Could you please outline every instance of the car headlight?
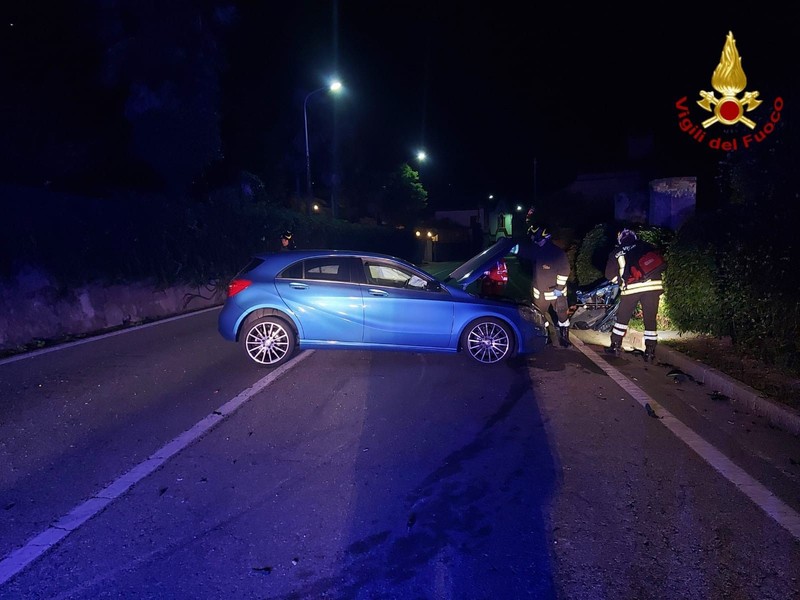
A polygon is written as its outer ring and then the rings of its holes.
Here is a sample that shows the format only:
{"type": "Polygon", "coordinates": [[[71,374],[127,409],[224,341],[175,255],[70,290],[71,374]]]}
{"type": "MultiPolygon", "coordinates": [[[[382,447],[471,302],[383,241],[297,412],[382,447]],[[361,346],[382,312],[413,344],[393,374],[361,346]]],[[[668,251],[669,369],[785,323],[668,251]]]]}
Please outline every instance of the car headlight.
{"type": "Polygon", "coordinates": [[[546,317],[537,309],[533,306],[528,304],[520,304],[518,308],[520,316],[526,321],[530,322],[540,327],[546,327],[546,317]]]}

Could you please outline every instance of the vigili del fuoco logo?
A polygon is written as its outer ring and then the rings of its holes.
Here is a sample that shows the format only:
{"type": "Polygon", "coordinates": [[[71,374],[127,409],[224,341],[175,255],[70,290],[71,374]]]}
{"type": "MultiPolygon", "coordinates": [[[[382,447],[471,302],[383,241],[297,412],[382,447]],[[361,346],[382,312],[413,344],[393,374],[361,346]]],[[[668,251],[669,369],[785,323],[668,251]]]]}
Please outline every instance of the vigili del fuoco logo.
{"type": "Polygon", "coordinates": [[[771,110],[763,104],[758,91],[747,91],[747,79],[741,64],[742,60],[738,53],[732,32],[728,32],[720,61],[712,75],[711,84],[714,91],[700,90],[696,104],[711,115],[699,122],[693,121],[688,98],[685,96],[676,102],[675,106],[678,111],[679,128],[697,142],[706,145],[710,148],[727,152],[745,149],[762,142],[773,132],[780,119],[784,103],[782,97],[776,97],[772,102],[771,110]],[[740,128],[744,132],[739,135],[732,135],[733,128],[740,128]],[[728,126],[723,135],[719,130],[722,126],[728,126]]]}

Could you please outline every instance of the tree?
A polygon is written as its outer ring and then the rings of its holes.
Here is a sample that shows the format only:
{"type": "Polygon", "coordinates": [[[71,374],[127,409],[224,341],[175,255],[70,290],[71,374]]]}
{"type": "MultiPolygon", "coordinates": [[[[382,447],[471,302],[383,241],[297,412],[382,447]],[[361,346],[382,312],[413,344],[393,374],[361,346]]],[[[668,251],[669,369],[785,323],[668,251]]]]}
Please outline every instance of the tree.
{"type": "Polygon", "coordinates": [[[410,167],[407,163],[402,163],[395,172],[390,175],[389,181],[380,197],[379,207],[380,213],[380,220],[396,226],[411,226],[427,207],[427,200],[428,194],[420,182],[419,173],[410,167]]]}

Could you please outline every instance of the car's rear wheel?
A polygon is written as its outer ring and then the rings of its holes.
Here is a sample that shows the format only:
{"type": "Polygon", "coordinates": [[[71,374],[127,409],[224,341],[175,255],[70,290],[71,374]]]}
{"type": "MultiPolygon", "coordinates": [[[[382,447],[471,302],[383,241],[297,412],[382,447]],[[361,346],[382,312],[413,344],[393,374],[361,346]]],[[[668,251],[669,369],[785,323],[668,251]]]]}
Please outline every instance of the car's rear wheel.
{"type": "Polygon", "coordinates": [[[461,346],[471,358],[482,364],[493,364],[509,358],[513,353],[513,334],[508,325],[497,319],[489,317],[472,321],[462,334],[461,346]]]}
{"type": "Polygon", "coordinates": [[[284,320],[277,317],[269,316],[253,319],[248,319],[242,330],[240,341],[245,351],[252,360],[260,365],[271,366],[277,366],[289,360],[293,355],[296,345],[296,337],[293,330],[284,320]]]}

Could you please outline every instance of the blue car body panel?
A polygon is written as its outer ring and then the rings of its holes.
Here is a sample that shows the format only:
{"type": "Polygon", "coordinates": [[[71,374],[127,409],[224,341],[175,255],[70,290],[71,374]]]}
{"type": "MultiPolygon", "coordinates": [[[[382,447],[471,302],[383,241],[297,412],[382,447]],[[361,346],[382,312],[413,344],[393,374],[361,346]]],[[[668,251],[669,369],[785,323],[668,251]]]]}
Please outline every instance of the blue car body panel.
{"type": "Polygon", "coordinates": [[[290,312],[295,316],[298,327],[298,336],[300,340],[337,340],[341,342],[363,342],[364,318],[364,309],[360,286],[340,282],[277,280],[275,285],[278,293],[290,312]]]}
{"type": "Polygon", "coordinates": [[[446,348],[452,345],[454,308],[452,298],[446,290],[434,291],[424,290],[398,289],[385,286],[365,285],[363,289],[364,309],[364,341],[368,343],[435,348],[446,348]]]}

